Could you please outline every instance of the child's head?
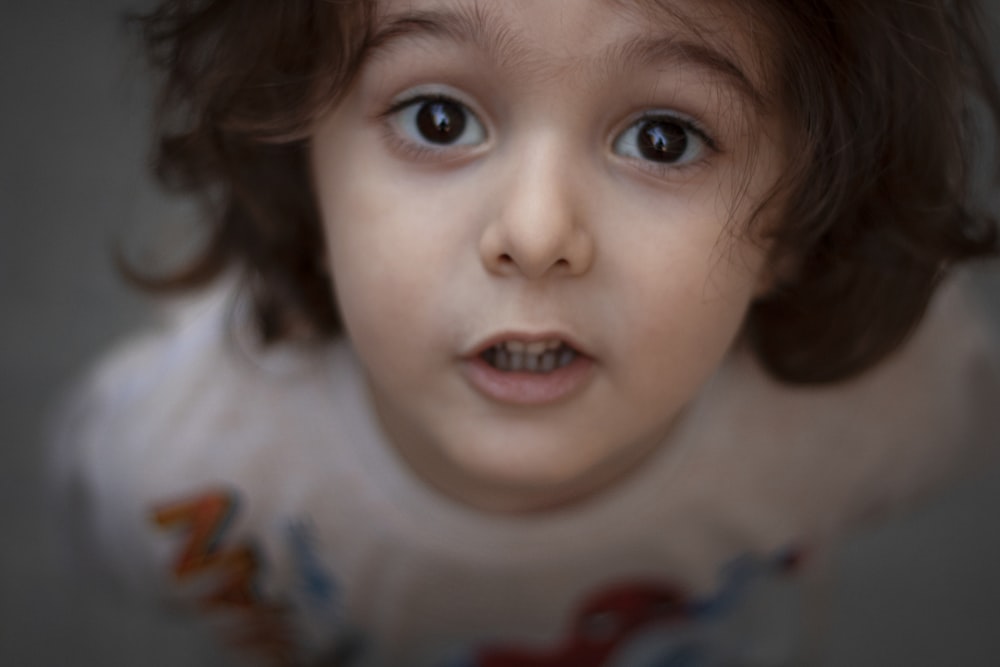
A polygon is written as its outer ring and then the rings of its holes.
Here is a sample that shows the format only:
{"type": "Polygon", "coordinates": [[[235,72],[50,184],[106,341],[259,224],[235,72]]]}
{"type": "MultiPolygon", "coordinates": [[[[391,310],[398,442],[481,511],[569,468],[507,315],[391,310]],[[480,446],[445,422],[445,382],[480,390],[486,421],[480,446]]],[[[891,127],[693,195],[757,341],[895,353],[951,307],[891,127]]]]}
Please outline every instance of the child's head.
{"type": "Polygon", "coordinates": [[[168,2],[145,22],[155,55],[169,73],[159,167],[167,182],[210,195],[218,203],[214,243],[178,282],[190,283],[234,260],[245,269],[266,338],[282,338],[303,330],[333,336],[342,318],[368,374],[378,413],[392,440],[407,440],[405,456],[456,493],[489,505],[508,482],[529,507],[574,495],[624,470],[663,437],[742,331],[771,372],[791,382],[833,380],[865,369],[894,348],[918,320],[934,286],[950,263],[992,250],[994,233],[967,213],[963,105],[971,82],[994,94],[977,46],[975,15],[963,2],[743,2],[580,0],[495,3],[476,0],[309,1],[168,2]]]}

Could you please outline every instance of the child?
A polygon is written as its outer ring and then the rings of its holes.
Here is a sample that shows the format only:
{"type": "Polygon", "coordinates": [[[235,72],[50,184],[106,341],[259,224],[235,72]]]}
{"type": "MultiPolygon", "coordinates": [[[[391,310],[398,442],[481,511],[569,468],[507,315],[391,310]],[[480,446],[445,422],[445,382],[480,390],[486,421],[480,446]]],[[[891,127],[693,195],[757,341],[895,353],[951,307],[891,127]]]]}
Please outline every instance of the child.
{"type": "Polygon", "coordinates": [[[202,288],[167,327],[117,350],[96,372],[66,419],[59,460],[65,486],[85,515],[95,555],[134,587],[184,601],[264,665],[778,665],[801,657],[809,616],[795,589],[847,529],[888,511],[949,476],[998,428],[996,359],[955,278],[937,290],[956,263],[995,252],[994,227],[970,213],[967,114],[974,92],[994,117],[1000,101],[984,60],[977,12],[969,1],[800,2],[383,0],[366,1],[168,0],[141,20],[154,64],[165,71],[158,168],[165,184],[205,197],[212,239],[190,265],[165,281],[133,276],[152,287],[202,288]]]}

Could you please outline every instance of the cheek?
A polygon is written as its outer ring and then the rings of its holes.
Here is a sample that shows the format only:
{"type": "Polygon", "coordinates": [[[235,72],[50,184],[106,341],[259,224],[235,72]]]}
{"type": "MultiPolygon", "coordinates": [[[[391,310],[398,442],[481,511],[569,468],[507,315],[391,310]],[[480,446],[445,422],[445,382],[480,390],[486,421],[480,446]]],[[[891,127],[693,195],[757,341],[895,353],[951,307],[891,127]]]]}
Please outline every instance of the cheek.
{"type": "Polygon", "coordinates": [[[619,227],[614,237],[602,239],[606,244],[619,244],[616,252],[605,257],[614,262],[612,269],[630,307],[621,311],[629,316],[621,325],[646,332],[653,338],[671,339],[684,338],[699,339],[732,338],[731,330],[739,327],[746,309],[755,292],[762,273],[763,253],[751,241],[731,234],[728,228],[732,224],[713,198],[698,202],[687,202],[671,207],[646,207],[641,214],[638,210],[630,217],[634,224],[619,227]]]}
{"type": "Polygon", "coordinates": [[[400,273],[399,267],[417,265],[413,246],[393,232],[393,225],[388,224],[385,211],[376,206],[351,206],[349,200],[330,212],[338,217],[327,224],[330,264],[336,298],[348,333],[356,343],[372,342],[391,346],[400,326],[412,329],[421,327],[415,320],[421,316],[428,289],[427,276],[419,272],[400,273]]]}
{"type": "Polygon", "coordinates": [[[652,377],[667,375],[682,384],[694,382],[711,372],[725,354],[740,331],[750,302],[750,293],[744,284],[721,286],[713,283],[713,275],[708,275],[705,280],[671,285],[667,288],[658,288],[652,285],[636,294],[632,311],[631,336],[638,357],[646,362],[639,367],[652,377]]]}
{"type": "Polygon", "coordinates": [[[397,391],[414,392],[419,390],[421,371],[421,358],[413,353],[413,345],[422,339],[422,333],[431,325],[428,316],[430,309],[422,300],[430,289],[416,279],[402,280],[396,271],[390,270],[396,260],[391,240],[383,243],[378,234],[370,230],[361,231],[338,229],[331,234],[331,270],[337,302],[346,333],[356,353],[373,381],[383,389],[388,381],[397,391]]]}
{"type": "MultiPolygon", "coordinates": [[[[388,271],[397,252],[396,239],[388,225],[393,218],[392,199],[378,197],[372,179],[359,178],[356,174],[366,172],[368,165],[348,160],[332,161],[320,156],[315,165],[319,206],[326,238],[327,251],[336,299],[348,334],[353,341],[389,347],[391,340],[382,340],[390,329],[384,326],[385,319],[406,315],[398,311],[408,295],[400,293],[392,271],[388,271]],[[347,164],[353,165],[356,169],[346,169],[347,164]]],[[[343,151],[349,153],[349,141],[343,151]]]]}
{"type": "Polygon", "coordinates": [[[451,295],[447,286],[454,282],[454,263],[447,260],[455,251],[447,247],[447,239],[439,233],[442,222],[429,207],[413,206],[414,196],[407,184],[387,183],[384,179],[362,178],[342,172],[328,181],[340,187],[326,191],[322,213],[328,241],[328,251],[335,293],[346,331],[365,366],[377,378],[391,378],[394,384],[413,388],[429,351],[435,351],[445,311],[442,300],[451,295]]]}
{"type": "Polygon", "coordinates": [[[658,395],[671,404],[686,401],[714,371],[741,330],[762,266],[762,257],[755,247],[727,235],[724,223],[714,216],[696,217],[697,211],[690,211],[683,224],[675,219],[647,225],[643,235],[637,234],[629,251],[620,255],[631,259],[615,265],[619,284],[627,286],[613,310],[618,317],[606,320],[615,327],[615,340],[628,342],[617,346],[616,355],[628,355],[623,364],[610,366],[618,374],[614,381],[624,391],[628,386],[636,387],[636,400],[658,395]]]}

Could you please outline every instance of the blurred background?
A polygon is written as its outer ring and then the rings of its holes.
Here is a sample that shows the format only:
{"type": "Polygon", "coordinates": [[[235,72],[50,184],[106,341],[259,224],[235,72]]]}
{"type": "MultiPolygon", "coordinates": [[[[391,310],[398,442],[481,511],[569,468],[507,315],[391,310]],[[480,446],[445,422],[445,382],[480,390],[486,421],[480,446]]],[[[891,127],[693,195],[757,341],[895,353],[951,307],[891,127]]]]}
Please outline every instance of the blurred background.
{"type": "MultiPolygon", "coordinates": [[[[169,615],[153,616],[146,607],[108,593],[101,583],[67,575],[46,520],[42,446],[47,416],[68,384],[100,353],[143,322],[148,305],[113,274],[111,248],[166,219],[191,219],[186,205],[161,196],[147,178],[148,91],[134,44],[123,26],[122,11],[143,6],[121,0],[39,0],[35,2],[5,2],[0,14],[0,302],[3,308],[0,343],[0,530],[0,666],[144,667],[222,665],[202,632],[169,615]]],[[[907,516],[861,535],[843,548],[836,564],[837,582],[831,593],[835,628],[826,667],[942,666],[992,667],[1000,663],[1000,471],[986,471],[907,516]]],[[[993,276],[981,289],[993,317],[1000,323],[1000,282],[993,276]]]]}

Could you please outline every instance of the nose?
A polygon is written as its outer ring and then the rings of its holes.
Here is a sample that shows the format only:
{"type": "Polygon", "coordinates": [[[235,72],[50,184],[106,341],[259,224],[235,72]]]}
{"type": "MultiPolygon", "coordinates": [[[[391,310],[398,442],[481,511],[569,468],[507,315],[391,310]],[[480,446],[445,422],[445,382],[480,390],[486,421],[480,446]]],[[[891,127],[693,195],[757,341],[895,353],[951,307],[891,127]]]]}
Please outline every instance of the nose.
{"type": "Polygon", "coordinates": [[[529,149],[520,152],[518,160],[512,165],[506,187],[501,188],[497,213],[482,232],[479,248],[482,261],[487,270],[496,275],[519,275],[529,279],[537,279],[547,276],[572,276],[585,274],[592,266],[595,250],[592,233],[585,223],[585,203],[573,192],[579,192],[580,183],[576,179],[566,156],[556,145],[536,141],[529,149]]]}

